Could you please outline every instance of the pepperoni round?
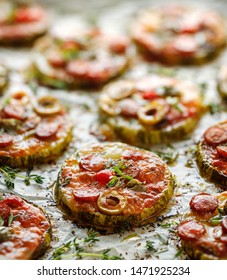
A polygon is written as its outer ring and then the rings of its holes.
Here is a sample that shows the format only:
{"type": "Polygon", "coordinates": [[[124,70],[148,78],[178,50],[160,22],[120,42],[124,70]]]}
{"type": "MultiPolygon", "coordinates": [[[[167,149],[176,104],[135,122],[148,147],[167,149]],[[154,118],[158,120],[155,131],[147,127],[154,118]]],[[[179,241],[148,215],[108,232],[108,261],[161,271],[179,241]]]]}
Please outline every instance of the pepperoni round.
{"type": "Polygon", "coordinates": [[[21,198],[14,195],[10,195],[12,196],[9,196],[4,199],[4,203],[7,204],[10,208],[14,208],[21,207],[24,203],[24,202],[21,198]]]}
{"type": "Polygon", "coordinates": [[[108,60],[100,61],[96,60],[92,61],[84,60],[76,60],[68,63],[66,70],[68,74],[75,78],[82,78],[92,80],[98,83],[106,80],[107,76],[109,76],[111,71],[112,65],[112,63],[108,60]]]}
{"type": "Polygon", "coordinates": [[[17,9],[15,13],[15,21],[19,23],[26,23],[38,21],[45,17],[45,15],[44,11],[41,7],[35,6],[31,7],[22,7],[17,9]]]}
{"type": "Polygon", "coordinates": [[[197,50],[198,48],[196,40],[189,36],[185,35],[181,35],[176,38],[172,46],[174,50],[175,50],[180,53],[186,56],[190,56],[194,54],[197,50]]]}
{"type": "Polygon", "coordinates": [[[5,106],[3,112],[4,110],[4,114],[6,118],[11,118],[16,119],[22,121],[25,119],[26,119],[25,112],[25,111],[24,107],[11,104],[9,104],[5,106]]]}
{"type": "Polygon", "coordinates": [[[218,201],[217,198],[214,197],[209,194],[203,193],[201,194],[200,194],[193,196],[190,202],[190,208],[194,211],[201,213],[208,212],[213,212],[217,209],[218,205],[218,201]]]}
{"type": "Polygon", "coordinates": [[[227,146],[219,146],[216,148],[218,153],[220,157],[227,159],[227,146]]]}
{"type": "Polygon", "coordinates": [[[4,221],[4,225],[7,225],[8,219],[10,215],[11,211],[10,207],[3,201],[0,201],[0,216],[4,221]]]}
{"type": "Polygon", "coordinates": [[[66,65],[66,61],[63,56],[59,53],[53,51],[53,52],[50,53],[47,59],[48,59],[48,61],[51,65],[52,66],[55,68],[64,67],[66,65]]]}
{"type": "Polygon", "coordinates": [[[222,143],[227,142],[227,123],[223,124],[222,124],[214,126],[210,128],[205,132],[204,137],[206,142],[211,145],[217,145],[222,143]]]}
{"type": "Polygon", "coordinates": [[[10,146],[13,142],[13,137],[10,135],[6,133],[4,133],[0,135],[0,147],[5,147],[10,146]]]}
{"type": "Polygon", "coordinates": [[[121,54],[125,53],[128,47],[128,40],[126,38],[122,37],[118,37],[114,38],[111,38],[110,43],[109,41],[109,46],[110,50],[114,52],[114,53],[121,54]]]}
{"type": "Polygon", "coordinates": [[[81,159],[80,164],[85,170],[97,172],[104,168],[105,166],[105,161],[101,156],[95,155],[90,155],[92,154],[85,156],[81,159]]]}
{"type": "Polygon", "coordinates": [[[78,188],[73,190],[73,194],[75,199],[82,202],[95,202],[97,201],[100,194],[99,190],[92,188],[78,188]]]}
{"type": "Polygon", "coordinates": [[[224,216],[222,219],[221,223],[222,229],[225,234],[227,234],[227,216],[224,216]]]}
{"type": "Polygon", "coordinates": [[[128,160],[131,159],[135,161],[141,160],[144,159],[144,155],[139,151],[125,150],[122,154],[123,158],[128,160]]]}
{"type": "Polygon", "coordinates": [[[185,241],[195,241],[197,240],[204,235],[205,235],[206,231],[205,227],[201,224],[193,220],[189,220],[191,221],[187,221],[180,224],[177,229],[177,232],[180,238],[185,241]]]}
{"type": "Polygon", "coordinates": [[[43,121],[44,122],[39,123],[35,130],[35,134],[38,139],[42,140],[46,140],[52,137],[56,136],[57,133],[59,128],[59,125],[56,123],[47,122],[43,121]]]}
{"type": "Polygon", "coordinates": [[[137,113],[140,107],[139,106],[137,102],[131,99],[125,99],[121,101],[120,100],[119,106],[121,114],[122,115],[126,117],[135,117],[135,118],[137,117],[137,113]]]}

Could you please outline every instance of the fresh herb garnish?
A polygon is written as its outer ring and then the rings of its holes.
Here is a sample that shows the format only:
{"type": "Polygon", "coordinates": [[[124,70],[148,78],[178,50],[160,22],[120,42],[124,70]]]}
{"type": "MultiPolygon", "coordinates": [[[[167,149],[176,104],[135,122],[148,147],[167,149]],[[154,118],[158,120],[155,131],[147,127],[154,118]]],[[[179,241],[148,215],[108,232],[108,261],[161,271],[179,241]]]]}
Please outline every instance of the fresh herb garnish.
{"type": "Polygon", "coordinates": [[[31,169],[27,171],[27,172],[26,176],[18,174],[20,171],[19,169],[14,169],[10,167],[6,166],[2,166],[1,168],[0,166],[0,172],[5,176],[4,181],[6,185],[6,187],[10,190],[14,189],[14,182],[17,177],[20,178],[24,179],[24,181],[26,185],[30,185],[31,181],[33,181],[37,183],[38,184],[42,184],[44,179],[41,175],[31,174],[31,169]]]}
{"type": "MultiPolygon", "coordinates": [[[[12,222],[18,218],[18,215],[14,216],[13,214],[10,214],[8,218],[7,224],[8,228],[12,223],[12,222]]],[[[4,220],[1,215],[0,218],[0,226],[4,226],[5,221],[4,220]]]]}
{"type": "Polygon", "coordinates": [[[217,103],[210,103],[209,105],[208,103],[208,108],[211,115],[217,114],[222,113],[220,112],[224,109],[222,105],[217,103]]]}
{"type": "Polygon", "coordinates": [[[180,256],[182,253],[183,252],[182,249],[179,249],[174,256],[174,259],[180,256]]]}
{"type": "Polygon", "coordinates": [[[112,167],[113,170],[115,174],[109,182],[108,181],[107,187],[113,187],[119,185],[119,183],[126,180],[127,181],[133,180],[134,178],[124,173],[123,170],[127,168],[128,166],[123,165],[126,163],[123,161],[120,162],[120,163],[115,166],[112,167]]]}
{"type": "Polygon", "coordinates": [[[100,252],[92,252],[91,249],[94,245],[95,243],[99,241],[98,237],[98,233],[92,230],[90,230],[85,238],[81,239],[75,238],[74,239],[69,241],[61,246],[55,250],[50,258],[50,259],[54,260],[71,259],[73,258],[78,259],[82,259],[87,257],[105,260],[113,260],[122,259],[121,257],[113,255],[109,255],[110,249],[109,248],[104,250],[100,252]],[[75,252],[70,253],[70,251],[74,251],[75,252]]]}
{"type": "Polygon", "coordinates": [[[14,216],[13,214],[10,214],[8,220],[8,226],[10,226],[14,220],[16,220],[18,217],[18,215],[14,216]]]}
{"type": "Polygon", "coordinates": [[[157,248],[156,250],[154,246],[154,241],[146,241],[146,243],[145,247],[148,251],[157,252],[157,248]]]}
{"type": "Polygon", "coordinates": [[[172,97],[170,96],[166,98],[167,103],[173,107],[175,109],[181,113],[185,112],[185,107],[179,102],[179,98],[177,97],[172,97]]]}

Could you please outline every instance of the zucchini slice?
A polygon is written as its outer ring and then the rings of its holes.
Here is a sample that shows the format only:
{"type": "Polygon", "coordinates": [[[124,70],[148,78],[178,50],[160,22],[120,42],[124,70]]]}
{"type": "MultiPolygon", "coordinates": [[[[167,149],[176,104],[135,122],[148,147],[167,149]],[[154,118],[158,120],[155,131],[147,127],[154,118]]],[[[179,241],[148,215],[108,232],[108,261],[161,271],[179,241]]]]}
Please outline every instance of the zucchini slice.
{"type": "Polygon", "coordinates": [[[181,241],[182,248],[186,251],[190,258],[194,259],[209,260],[227,260],[227,218],[226,213],[227,197],[227,193],[226,191],[219,194],[212,195],[205,193],[195,195],[190,202],[190,206],[191,210],[184,215],[184,219],[177,228],[177,233],[181,241]],[[196,204],[194,209],[192,203],[193,199],[196,204]],[[214,208],[214,201],[216,205],[214,208]]]}
{"type": "Polygon", "coordinates": [[[62,105],[56,98],[46,96],[38,99],[26,88],[19,89],[10,91],[4,98],[0,110],[2,118],[0,124],[1,131],[0,138],[0,165],[8,165],[12,167],[26,167],[31,166],[37,163],[42,163],[49,162],[58,157],[70,142],[72,138],[72,125],[67,113],[62,105]]]}
{"type": "Polygon", "coordinates": [[[50,220],[46,213],[38,206],[16,195],[3,194],[0,203],[0,218],[1,222],[0,231],[0,257],[4,259],[18,259],[22,260],[29,259],[37,259],[43,255],[50,246],[51,236],[51,228],[52,228],[50,220]]]}
{"type": "Polygon", "coordinates": [[[128,51],[128,42],[126,38],[119,36],[108,35],[96,30],[89,29],[73,35],[71,36],[75,39],[70,38],[46,37],[40,40],[36,47],[36,53],[32,65],[29,69],[29,78],[36,79],[40,84],[55,88],[64,88],[97,87],[101,86],[110,80],[120,75],[125,71],[129,64],[128,51]]]}
{"type": "Polygon", "coordinates": [[[150,152],[124,144],[116,142],[97,145],[77,151],[72,158],[68,159],[60,170],[54,190],[55,197],[58,204],[67,217],[84,226],[90,226],[96,229],[110,232],[129,227],[135,227],[147,224],[154,220],[157,215],[166,207],[173,194],[174,186],[174,180],[166,164],[157,156],[150,152]]]}
{"type": "Polygon", "coordinates": [[[1,11],[4,11],[1,15],[0,38],[0,45],[13,46],[17,47],[24,45],[29,45],[34,42],[34,40],[41,36],[45,34],[47,30],[49,25],[48,16],[46,10],[42,6],[37,4],[14,2],[6,1],[2,1],[0,7],[1,11]]]}
{"type": "Polygon", "coordinates": [[[139,13],[131,28],[131,35],[133,40],[141,53],[148,59],[152,61],[155,60],[169,65],[190,64],[199,64],[204,63],[217,55],[226,43],[226,36],[223,27],[225,24],[224,19],[218,13],[211,10],[195,9],[182,5],[169,5],[156,8],[147,9],[139,13]],[[202,35],[202,42],[200,35],[202,35]],[[209,18],[209,23],[207,20],[209,18]]]}
{"type": "Polygon", "coordinates": [[[131,145],[148,148],[152,145],[160,143],[166,143],[184,138],[191,133],[199,121],[201,116],[204,111],[204,108],[199,88],[189,83],[180,81],[174,78],[152,75],[132,81],[125,80],[114,82],[103,89],[103,92],[100,97],[99,102],[100,124],[106,124],[113,131],[117,138],[131,145]],[[133,90],[126,87],[130,81],[134,85],[133,90]],[[124,92],[130,90],[130,96],[124,92]],[[123,97],[119,98],[119,91],[123,97]]]}
{"type": "Polygon", "coordinates": [[[226,154],[222,151],[226,149],[227,139],[224,138],[225,133],[227,133],[227,122],[223,122],[218,124],[217,124],[207,130],[204,134],[203,138],[199,143],[197,147],[197,162],[203,176],[209,180],[217,183],[221,185],[226,188],[227,186],[227,163],[226,154]],[[207,137],[212,137],[210,141],[209,138],[205,139],[207,134],[207,137]],[[214,142],[209,142],[213,139],[214,142]],[[219,136],[219,130],[221,134],[219,136]]]}

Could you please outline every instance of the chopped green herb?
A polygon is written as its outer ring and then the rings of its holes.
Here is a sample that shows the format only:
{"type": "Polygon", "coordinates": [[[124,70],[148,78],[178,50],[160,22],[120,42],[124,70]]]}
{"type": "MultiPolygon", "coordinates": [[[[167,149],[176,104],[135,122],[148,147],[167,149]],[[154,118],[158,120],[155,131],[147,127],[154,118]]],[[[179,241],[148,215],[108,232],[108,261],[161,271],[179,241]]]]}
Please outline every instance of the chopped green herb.
{"type": "Polygon", "coordinates": [[[116,187],[121,185],[121,182],[124,182],[125,180],[129,181],[134,179],[134,178],[124,173],[123,170],[127,168],[128,167],[123,164],[126,162],[122,161],[121,162],[117,164],[118,165],[112,167],[112,168],[115,173],[115,174],[112,178],[107,184],[106,186],[108,187],[112,187],[116,186],[116,187]]]}
{"type": "Polygon", "coordinates": [[[154,241],[146,241],[146,243],[145,248],[149,251],[157,252],[155,251],[157,251],[154,247],[154,241]]]}
{"type": "Polygon", "coordinates": [[[182,254],[182,249],[179,249],[174,256],[174,259],[178,257],[182,254]]]}
{"type": "Polygon", "coordinates": [[[211,115],[212,115],[216,114],[221,113],[222,109],[223,111],[223,106],[221,104],[215,103],[210,103],[209,105],[208,103],[208,108],[211,115]]]}
{"type": "Polygon", "coordinates": [[[210,219],[209,222],[214,225],[219,225],[220,224],[223,217],[222,215],[217,215],[219,216],[215,216],[210,219]]]}
{"type": "Polygon", "coordinates": [[[14,214],[10,214],[9,218],[8,219],[8,225],[9,227],[12,223],[12,222],[18,218],[18,215],[14,216],[12,215],[14,214]]]}

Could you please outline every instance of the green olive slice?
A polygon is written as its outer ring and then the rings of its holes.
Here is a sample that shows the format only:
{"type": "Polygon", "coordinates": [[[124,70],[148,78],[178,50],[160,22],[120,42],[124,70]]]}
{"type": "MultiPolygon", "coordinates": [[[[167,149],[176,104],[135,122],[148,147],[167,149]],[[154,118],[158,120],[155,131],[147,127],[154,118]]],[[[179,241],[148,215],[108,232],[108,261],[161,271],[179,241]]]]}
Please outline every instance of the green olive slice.
{"type": "Polygon", "coordinates": [[[109,215],[115,215],[119,214],[123,211],[127,204],[127,202],[126,198],[118,193],[117,191],[113,190],[111,191],[107,191],[100,195],[97,202],[99,209],[102,213],[109,215]]]}
{"type": "Polygon", "coordinates": [[[37,114],[38,113],[40,115],[47,116],[54,115],[59,113],[62,111],[62,107],[57,98],[56,98],[52,96],[45,96],[40,98],[39,98],[35,104],[34,108],[37,114]]]}
{"type": "Polygon", "coordinates": [[[149,125],[154,125],[158,123],[162,120],[163,120],[166,114],[168,113],[169,109],[169,105],[163,100],[155,100],[140,108],[138,112],[138,117],[141,123],[149,125]]]}
{"type": "Polygon", "coordinates": [[[25,105],[29,103],[31,98],[30,94],[24,91],[17,91],[15,92],[10,94],[10,98],[12,102],[12,103],[25,105]]]}
{"type": "Polygon", "coordinates": [[[102,110],[107,114],[111,116],[115,116],[119,114],[120,112],[120,110],[117,105],[117,102],[112,99],[108,96],[107,95],[103,95],[100,99],[100,106],[101,110],[102,110]]]}
{"type": "Polygon", "coordinates": [[[111,98],[115,100],[120,100],[131,96],[135,91],[135,86],[133,82],[131,81],[119,81],[109,85],[106,90],[111,98]]]}

